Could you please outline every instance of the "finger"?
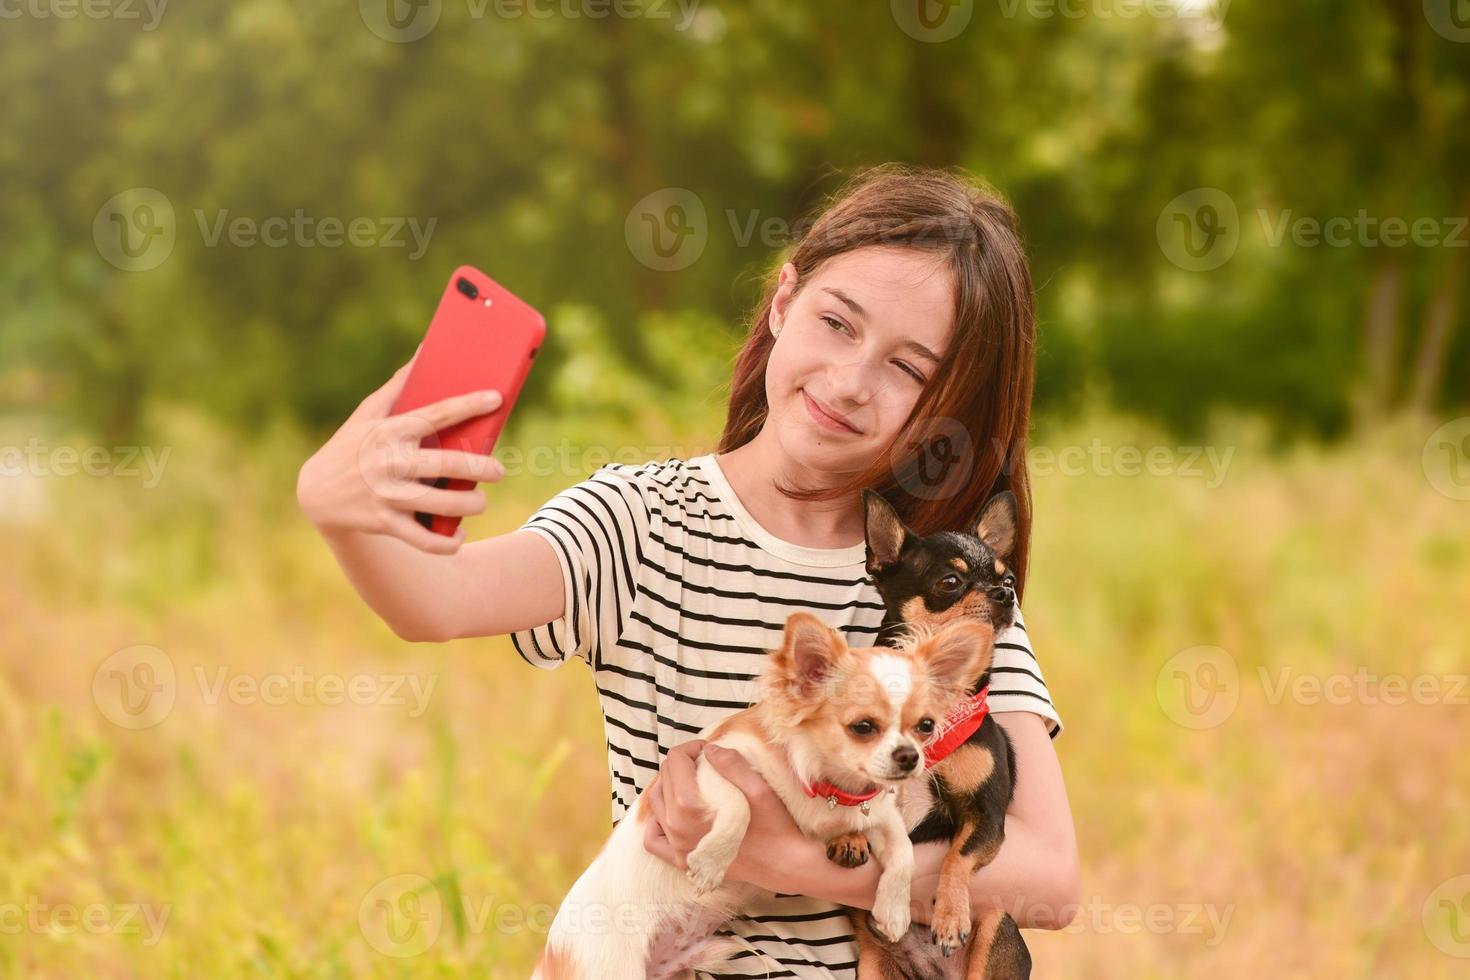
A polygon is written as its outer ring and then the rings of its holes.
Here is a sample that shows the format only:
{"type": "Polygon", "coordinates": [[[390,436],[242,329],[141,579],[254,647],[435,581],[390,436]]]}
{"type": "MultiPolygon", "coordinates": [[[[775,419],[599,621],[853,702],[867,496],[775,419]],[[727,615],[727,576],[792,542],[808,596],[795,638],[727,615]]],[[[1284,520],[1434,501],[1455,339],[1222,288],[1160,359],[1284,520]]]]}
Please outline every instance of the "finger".
{"type": "Polygon", "coordinates": [[[654,784],[647,793],[649,812],[652,818],[652,822],[661,825],[665,822],[665,805],[661,788],[658,784],[654,784]]]}
{"type": "Polygon", "coordinates": [[[448,397],[413,410],[404,414],[414,419],[414,428],[425,428],[430,432],[439,432],[459,422],[486,414],[499,408],[503,401],[499,391],[476,391],[448,397]]]}
{"type": "Polygon", "coordinates": [[[707,740],[700,738],[695,738],[682,743],[668,751],[670,755],[677,753],[684,754],[692,758],[697,757],[704,749],[707,744],[707,740]]]}
{"type": "Polygon", "coordinates": [[[659,824],[655,819],[650,819],[644,824],[643,844],[645,851],[651,854],[656,854],[657,839],[659,835],[659,824]]]}
{"type": "Polygon", "coordinates": [[[471,480],[477,482],[496,482],[506,475],[505,464],[491,456],[478,453],[456,450],[422,449],[413,457],[412,476],[435,479],[441,477],[471,480]]]}
{"type": "Polygon", "coordinates": [[[421,525],[411,513],[404,511],[395,511],[384,533],[397,537],[420,550],[431,554],[448,555],[456,553],[462,545],[465,538],[466,528],[462,523],[456,529],[454,535],[447,537],[431,531],[421,525]]]}
{"type": "Polygon", "coordinates": [[[695,760],[689,753],[671,751],[664,761],[663,771],[668,773],[677,812],[681,815],[692,815],[703,810],[703,802],[698,790],[697,777],[697,765],[695,760]]]}
{"type": "Polygon", "coordinates": [[[483,513],[487,507],[485,494],[478,490],[453,490],[430,487],[414,482],[400,488],[387,488],[382,495],[390,506],[399,510],[420,512],[448,516],[471,516],[483,513]]]}
{"type": "Polygon", "coordinates": [[[651,824],[649,833],[645,838],[645,849],[662,860],[682,870],[687,868],[687,864],[683,855],[679,852],[657,824],[651,824]]]}
{"type": "Polygon", "coordinates": [[[671,850],[678,850],[678,835],[674,832],[673,823],[669,815],[671,803],[667,795],[668,779],[658,778],[645,792],[649,799],[649,809],[651,816],[650,824],[656,827],[657,835],[665,840],[671,850]]]}
{"type": "Polygon", "coordinates": [[[772,792],[768,784],[758,771],[754,769],[739,751],[720,746],[711,746],[706,750],[705,755],[718,772],[741,790],[750,800],[772,792]]]}
{"type": "Polygon", "coordinates": [[[351,418],[355,419],[367,417],[376,418],[387,417],[393,404],[401,393],[411,369],[423,348],[421,341],[410,360],[395,371],[385,383],[365,398],[352,414],[351,418]]]}

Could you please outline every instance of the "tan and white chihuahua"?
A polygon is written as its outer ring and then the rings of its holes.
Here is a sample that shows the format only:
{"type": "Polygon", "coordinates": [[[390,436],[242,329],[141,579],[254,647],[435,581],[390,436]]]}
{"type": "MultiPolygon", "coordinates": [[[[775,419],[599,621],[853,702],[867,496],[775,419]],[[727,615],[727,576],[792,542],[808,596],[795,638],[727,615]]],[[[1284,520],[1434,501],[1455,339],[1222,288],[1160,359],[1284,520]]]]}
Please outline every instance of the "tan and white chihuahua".
{"type": "MultiPolygon", "coordinates": [[[[786,622],[781,649],[771,652],[761,676],[759,701],[700,734],[706,741],[739,751],[770,785],[807,836],[826,842],[850,833],[864,834],[882,871],[872,916],[878,930],[896,940],[909,928],[913,852],[900,806],[899,787],[924,774],[922,747],[948,713],[966,697],[971,683],[988,658],[991,630],[975,621],[961,620],[936,630],[916,627],[897,647],[849,648],[840,634],[809,613],[796,612],[786,622]]],[[[687,873],[670,865],[644,849],[644,825],[651,816],[642,794],[559,908],[533,980],[595,980],[676,977],[696,968],[711,969],[740,947],[713,934],[760,890],[754,886],[724,880],[747,829],[750,813],[746,796],[702,758],[697,761],[697,785],[714,824],[687,857],[687,873]]]]}

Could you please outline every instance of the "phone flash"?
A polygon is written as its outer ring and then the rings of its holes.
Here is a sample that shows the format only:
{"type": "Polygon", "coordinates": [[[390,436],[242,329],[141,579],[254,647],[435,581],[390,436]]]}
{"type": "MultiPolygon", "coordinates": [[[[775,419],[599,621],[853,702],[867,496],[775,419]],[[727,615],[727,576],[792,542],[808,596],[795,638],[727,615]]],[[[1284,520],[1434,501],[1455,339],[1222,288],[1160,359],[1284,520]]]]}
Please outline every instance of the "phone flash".
{"type": "Polygon", "coordinates": [[[489,308],[492,304],[492,300],[487,297],[484,301],[484,306],[489,308]]]}

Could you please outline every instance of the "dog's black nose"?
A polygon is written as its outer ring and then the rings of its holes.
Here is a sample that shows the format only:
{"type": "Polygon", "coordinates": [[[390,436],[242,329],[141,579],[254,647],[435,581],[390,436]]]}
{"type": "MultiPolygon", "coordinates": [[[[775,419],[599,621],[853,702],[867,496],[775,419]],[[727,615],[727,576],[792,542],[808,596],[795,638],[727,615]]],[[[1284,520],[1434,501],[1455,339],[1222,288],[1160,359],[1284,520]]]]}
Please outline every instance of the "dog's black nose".
{"type": "Polygon", "coordinates": [[[918,751],[912,746],[904,745],[893,749],[893,760],[904,770],[913,770],[917,764],[919,757],[918,751]]]}
{"type": "Polygon", "coordinates": [[[1015,595],[1013,589],[1008,586],[997,586],[987,591],[990,599],[1003,605],[1009,605],[1014,603],[1015,595]]]}

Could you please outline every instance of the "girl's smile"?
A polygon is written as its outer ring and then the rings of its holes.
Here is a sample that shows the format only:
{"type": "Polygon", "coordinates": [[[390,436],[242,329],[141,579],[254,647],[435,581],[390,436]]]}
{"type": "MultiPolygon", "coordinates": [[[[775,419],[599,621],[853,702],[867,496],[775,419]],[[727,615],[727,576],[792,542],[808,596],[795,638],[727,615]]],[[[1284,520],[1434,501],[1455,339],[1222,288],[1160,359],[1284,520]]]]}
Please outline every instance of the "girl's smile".
{"type": "Polygon", "coordinates": [[[816,399],[803,388],[802,393],[809,413],[815,422],[824,428],[834,432],[845,434],[861,434],[861,431],[847,421],[845,417],[827,408],[824,403],[816,399]]]}

